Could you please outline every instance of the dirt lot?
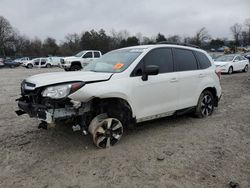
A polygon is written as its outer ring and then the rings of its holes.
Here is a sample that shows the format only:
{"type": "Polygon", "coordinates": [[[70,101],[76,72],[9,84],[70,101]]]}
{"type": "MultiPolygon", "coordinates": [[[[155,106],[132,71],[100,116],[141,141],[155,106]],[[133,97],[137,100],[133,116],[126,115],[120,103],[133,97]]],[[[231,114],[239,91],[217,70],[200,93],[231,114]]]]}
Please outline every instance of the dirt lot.
{"type": "Polygon", "coordinates": [[[222,79],[223,97],[218,108],[212,116],[206,119],[198,119],[187,116],[183,116],[176,118],[167,118],[140,124],[136,130],[127,132],[117,146],[105,150],[96,148],[92,143],[91,137],[85,137],[79,133],[72,132],[70,128],[43,130],[37,130],[38,121],[30,118],[25,115],[20,117],[15,116],[16,104],[15,99],[19,97],[20,82],[26,77],[41,72],[62,71],[58,69],[35,69],[29,70],[22,68],[15,69],[0,69],[0,183],[0,187],[129,187],[228,187],[229,181],[235,181],[243,188],[250,187],[250,73],[238,73],[231,75],[223,75],[222,79]]]}

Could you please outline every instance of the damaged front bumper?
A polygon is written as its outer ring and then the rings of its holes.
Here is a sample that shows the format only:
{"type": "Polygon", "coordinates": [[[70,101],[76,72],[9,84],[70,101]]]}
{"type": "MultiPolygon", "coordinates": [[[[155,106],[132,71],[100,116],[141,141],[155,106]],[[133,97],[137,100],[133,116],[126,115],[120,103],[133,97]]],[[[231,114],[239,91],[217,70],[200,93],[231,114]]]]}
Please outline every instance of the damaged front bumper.
{"type": "Polygon", "coordinates": [[[73,101],[72,102],[72,106],[68,106],[63,108],[48,108],[46,105],[36,104],[33,103],[28,101],[23,97],[22,97],[18,99],[17,98],[19,110],[16,111],[17,116],[18,115],[27,114],[31,117],[38,118],[38,119],[48,123],[53,123],[57,120],[61,119],[65,119],[70,118],[74,116],[82,115],[85,111],[88,108],[84,107],[83,109],[82,105],[79,105],[79,102],[73,101]]]}

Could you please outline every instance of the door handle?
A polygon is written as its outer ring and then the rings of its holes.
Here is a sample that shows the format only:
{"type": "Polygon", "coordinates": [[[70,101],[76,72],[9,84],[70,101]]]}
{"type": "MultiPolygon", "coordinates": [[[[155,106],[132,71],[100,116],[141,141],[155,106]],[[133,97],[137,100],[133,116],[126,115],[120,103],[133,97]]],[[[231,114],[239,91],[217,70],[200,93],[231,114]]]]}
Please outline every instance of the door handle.
{"type": "Polygon", "coordinates": [[[172,78],[171,77],[170,82],[174,83],[172,82],[177,82],[179,80],[176,78],[172,78]]]}

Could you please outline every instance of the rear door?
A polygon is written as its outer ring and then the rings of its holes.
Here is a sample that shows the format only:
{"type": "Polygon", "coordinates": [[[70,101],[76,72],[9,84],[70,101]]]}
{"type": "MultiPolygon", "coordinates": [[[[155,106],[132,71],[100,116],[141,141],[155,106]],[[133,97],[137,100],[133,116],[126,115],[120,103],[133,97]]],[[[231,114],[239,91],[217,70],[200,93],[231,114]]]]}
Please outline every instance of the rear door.
{"type": "Polygon", "coordinates": [[[93,55],[94,59],[100,58],[101,54],[100,56],[100,52],[96,51],[93,52],[94,56],[93,55]]]}
{"type": "Polygon", "coordinates": [[[240,60],[240,70],[243,70],[248,63],[248,59],[245,58],[241,56],[239,56],[240,60]]]}
{"type": "Polygon", "coordinates": [[[173,50],[173,54],[175,66],[175,70],[179,80],[179,97],[180,109],[183,109],[189,107],[195,106],[197,102],[197,93],[200,92],[200,86],[198,86],[202,83],[202,79],[203,79],[208,75],[203,70],[199,70],[197,60],[193,51],[191,50],[179,48],[174,48],[173,50]]]}
{"type": "Polygon", "coordinates": [[[235,56],[234,60],[233,61],[233,70],[236,71],[241,70],[241,60],[239,56],[235,56]]]}

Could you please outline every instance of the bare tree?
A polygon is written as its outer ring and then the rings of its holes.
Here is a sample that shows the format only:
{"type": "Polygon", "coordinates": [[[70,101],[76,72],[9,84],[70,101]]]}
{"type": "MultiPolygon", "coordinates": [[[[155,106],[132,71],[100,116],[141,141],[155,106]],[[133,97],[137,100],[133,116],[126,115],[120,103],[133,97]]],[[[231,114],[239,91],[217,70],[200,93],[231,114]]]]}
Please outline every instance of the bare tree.
{"type": "Polygon", "coordinates": [[[245,20],[245,23],[244,23],[247,28],[248,41],[248,45],[250,45],[250,18],[249,18],[245,20]]]}
{"type": "Polygon", "coordinates": [[[169,36],[167,40],[167,41],[176,43],[180,43],[181,41],[181,37],[178,35],[172,35],[174,36],[169,36]]]}
{"type": "Polygon", "coordinates": [[[112,41],[112,45],[114,49],[119,47],[121,42],[121,41],[126,40],[127,40],[127,39],[130,35],[128,31],[126,30],[122,30],[118,31],[118,32],[113,29],[109,32],[111,33],[111,37],[113,42],[112,41]]]}
{"type": "Polygon", "coordinates": [[[156,37],[156,41],[157,43],[165,41],[167,41],[166,37],[162,34],[160,33],[158,33],[156,37]]]}
{"type": "Polygon", "coordinates": [[[203,27],[197,31],[194,38],[193,39],[193,43],[200,46],[202,43],[210,38],[210,34],[209,36],[207,29],[204,27],[203,27]]]}
{"type": "Polygon", "coordinates": [[[239,41],[242,29],[242,28],[241,24],[235,23],[234,25],[230,27],[230,29],[233,35],[235,40],[235,44],[238,45],[239,45],[239,41]]]}
{"type": "Polygon", "coordinates": [[[0,54],[2,51],[2,53],[5,57],[5,49],[6,47],[11,45],[12,46],[14,45],[12,44],[14,41],[15,32],[13,28],[7,19],[2,16],[0,16],[0,54]]]}

